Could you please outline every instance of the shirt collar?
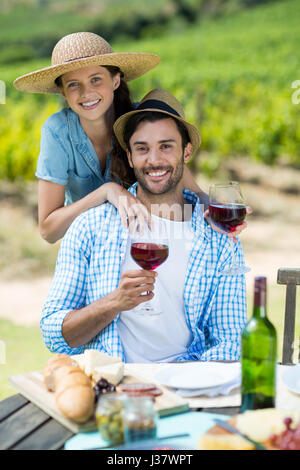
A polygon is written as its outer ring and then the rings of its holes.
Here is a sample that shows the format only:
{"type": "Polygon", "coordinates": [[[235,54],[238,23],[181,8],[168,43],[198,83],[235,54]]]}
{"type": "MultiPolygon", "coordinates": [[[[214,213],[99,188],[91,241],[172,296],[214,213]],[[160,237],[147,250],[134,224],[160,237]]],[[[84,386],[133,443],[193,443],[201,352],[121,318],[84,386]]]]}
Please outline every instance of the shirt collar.
{"type": "Polygon", "coordinates": [[[67,117],[68,121],[69,133],[72,143],[76,145],[81,143],[85,141],[87,137],[80,123],[78,115],[70,108],[67,108],[67,117]]]}
{"type": "MultiPolygon", "coordinates": [[[[111,168],[111,158],[112,150],[108,153],[106,161],[106,166],[104,174],[102,174],[96,152],[91,141],[88,137],[84,131],[80,122],[79,117],[71,108],[67,108],[67,114],[69,134],[72,142],[83,156],[88,165],[98,178],[100,178],[107,182],[111,180],[110,170],[111,168]]],[[[111,141],[112,145],[113,145],[112,139],[111,141]]]]}
{"type": "MultiPolygon", "coordinates": [[[[193,192],[187,189],[183,189],[183,194],[185,201],[193,205],[193,210],[191,220],[191,226],[194,231],[208,240],[211,238],[211,228],[205,219],[203,215],[204,205],[200,203],[199,197],[193,192]]],[[[138,183],[136,181],[128,190],[131,194],[137,197],[137,187],[138,183]]]]}

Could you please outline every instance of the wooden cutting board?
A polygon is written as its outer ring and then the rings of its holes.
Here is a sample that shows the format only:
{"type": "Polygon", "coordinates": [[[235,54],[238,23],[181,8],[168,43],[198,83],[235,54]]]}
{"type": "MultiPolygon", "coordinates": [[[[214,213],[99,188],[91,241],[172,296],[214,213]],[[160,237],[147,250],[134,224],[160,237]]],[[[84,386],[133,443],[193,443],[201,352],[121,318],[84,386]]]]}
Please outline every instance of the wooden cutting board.
{"type": "MultiPolygon", "coordinates": [[[[16,375],[9,378],[10,384],[20,393],[33,403],[74,433],[94,431],[97,429],[95,420],[91,420],[83,424],[78,424],[62,415],[58,409],[55,402],[55,394],[47,390],[43,381],[43,373],[38,371],[16,375]]],[[[163,386],[158,383],[159,388],[163,391],[162,395],[156,398],[155,403],[155,407],[160,416],[166,416],[183,412],[189,409],[188,403],[183,399],[163,386]]],[[[145,377],[141,378],[136,376],[125,374],[121,383],[140,382],[148,382],[145,377]]]]}

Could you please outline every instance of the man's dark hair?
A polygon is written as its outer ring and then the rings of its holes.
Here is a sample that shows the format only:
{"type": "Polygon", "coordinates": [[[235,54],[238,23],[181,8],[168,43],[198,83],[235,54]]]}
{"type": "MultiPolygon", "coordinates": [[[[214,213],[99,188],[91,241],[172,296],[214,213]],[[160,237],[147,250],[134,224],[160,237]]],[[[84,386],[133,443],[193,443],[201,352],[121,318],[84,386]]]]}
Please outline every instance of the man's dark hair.
{"type": "Polygon", "coordinates": [[[184,150],[187,144],[191,141],[186,127],[180,121],[176,119],[171,116],[161,112],[155,111],[151,112],[147,111],[143,111],[143,112],[135,114],[129,118],[125,126],[124,131],[123,139],[126,145],[127,149],[131,152],[130,146],[129,142],[131,137],[140,123],[143,122],[154,122],[165,119],[170,118],[175,122],[182,139],[182,149],[184,150]]]}

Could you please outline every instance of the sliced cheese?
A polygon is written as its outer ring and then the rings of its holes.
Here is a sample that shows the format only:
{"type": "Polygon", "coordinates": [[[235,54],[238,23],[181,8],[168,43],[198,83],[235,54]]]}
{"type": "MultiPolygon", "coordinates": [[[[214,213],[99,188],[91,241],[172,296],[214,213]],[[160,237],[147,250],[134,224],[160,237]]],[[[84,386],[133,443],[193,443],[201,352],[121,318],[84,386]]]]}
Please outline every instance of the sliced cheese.
{"type": "Polygon", "coordinates": [[[264,442],[273,434],[279,434],[286,429],[284,422],[285,418],[289,417],[293,419],[293,424],[297,425],[300,420],[300,410],[281,410],[274,408],[264,409],[244,412],[243,414],[239,414],[236,419],[236,426],[238,430],[253,439],[259,442],[264,442]]]}
{"type": "Polygon", "coordinates": [[[200,437],[197,447],[198,450],[253,450],[254,446],[246,440],[238,435],[232,434],[229,435],[225,434],[219,434],[211,433],[207,432],[207,433],[200,437]]]}
{"type": "Polygon", "coordinates": [[[121,358],[119,357],[113,357],[106,353],[93,349],[86,349],[84,352],[84,368],[86,375],[90,376],[90,378],[93,374],[95,368],[100,367],[102,366],[121,362],[121,358]]]}
{"type": "Polygon", "coordinates": [[[85,358],[84,354],[77,354],[79,355],[75,355],[71,356],[77,363],[81,370],[85,371],[85,358]]]}
{"type": "Polygon", "coordinates": [[[110,364],[94,368],[94,370],[92,375],[92,379],[95,383],[96,382],[102,378],[106,379],[106,380],[114,385],[117,385],[123,379],[124,375],[124,364],[123,362],[119,362],[114,364],[110,364]]]}

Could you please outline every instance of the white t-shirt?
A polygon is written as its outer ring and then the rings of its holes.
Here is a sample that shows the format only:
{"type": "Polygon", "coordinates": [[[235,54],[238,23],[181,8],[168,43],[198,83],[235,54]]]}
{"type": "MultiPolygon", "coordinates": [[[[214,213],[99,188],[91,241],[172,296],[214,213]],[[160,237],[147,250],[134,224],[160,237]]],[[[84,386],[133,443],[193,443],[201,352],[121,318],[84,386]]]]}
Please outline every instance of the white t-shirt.
{"type": "MultiPolygon", "coordinates": [[[[155,224],[164,224],[164,228],[167,227],[169,243],[169,255],[166,261],[156,269],[158,275],[155,282],[154,295],[159,301],[163,311],[160,315],[138,314],[134,309],[121,312],[118,323],[118,328],[122,344],[124,348],[126,362],[165,362],[172,361],[185,353],[192,340],[192,334],[187,324],[183,297],[188,261],[194,235],[190,225],[190,221],[184,222],[173,221],[152,216],[155,224]]],[[[129,236],[124,262],[121,268],[121,274],[128,270],[140,268],[130,256],[131,240],[129,236]]]]}

